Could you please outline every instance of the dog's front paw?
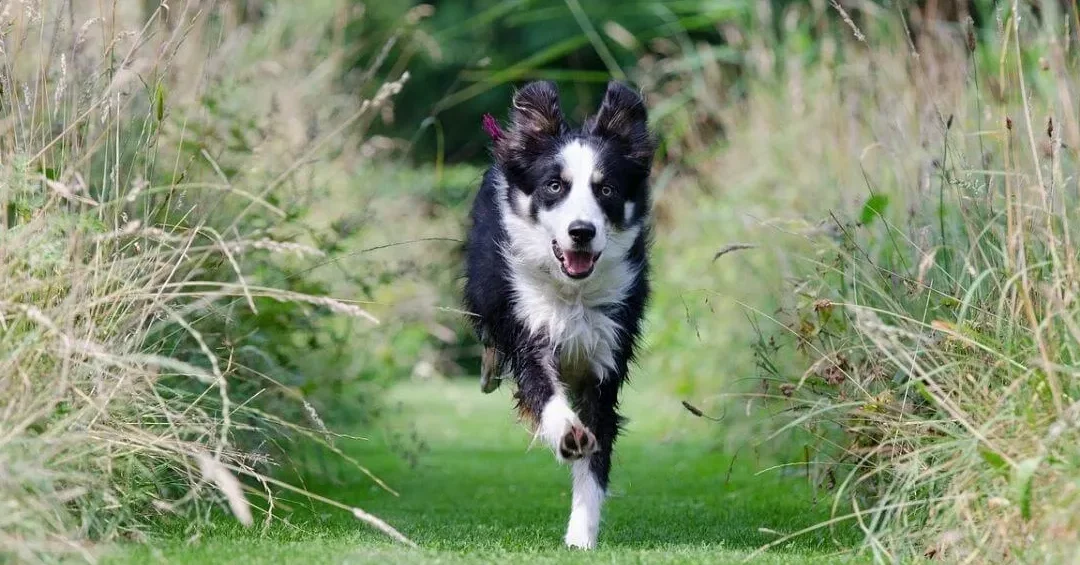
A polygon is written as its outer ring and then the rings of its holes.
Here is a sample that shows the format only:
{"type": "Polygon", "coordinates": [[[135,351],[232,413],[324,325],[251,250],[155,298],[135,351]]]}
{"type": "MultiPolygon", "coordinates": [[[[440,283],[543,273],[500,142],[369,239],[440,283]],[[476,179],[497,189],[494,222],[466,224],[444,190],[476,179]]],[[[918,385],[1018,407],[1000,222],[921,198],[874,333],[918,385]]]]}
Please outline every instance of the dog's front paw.
{"type": "Polygon", "coordinates": [[[595,548],[597,543],[597,532],[586,527],[582,524],[574,524],[572,522],[564,538],[564,542],[567,547],[584,550],[590,550],[595,548]]]}
{"type": "Polygon", "coordinates": [[[561,458],[568,461],[580,459],[588,456],[598,451],[598,446],[597,441],[593,433],[587,428],[579,423],[576,423],[571,425],[561,439],[558,446],[558,452],[561,458]]]}

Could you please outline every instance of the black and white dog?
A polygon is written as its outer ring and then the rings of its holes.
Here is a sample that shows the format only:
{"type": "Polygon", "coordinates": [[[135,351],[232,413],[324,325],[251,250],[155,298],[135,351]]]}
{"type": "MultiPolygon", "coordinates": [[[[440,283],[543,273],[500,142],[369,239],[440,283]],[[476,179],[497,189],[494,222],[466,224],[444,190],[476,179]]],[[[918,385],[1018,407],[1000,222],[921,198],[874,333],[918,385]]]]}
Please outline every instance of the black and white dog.
{"type": "Polygon", "coordinates": [[[602,506],[608,484],[613,444],[619,431],[618,392],[627,377],[649,292],[647,254],[650,202],[648,182],[654,149],[643,98],[623,83],[610,82],[600,109],[579,128],[570,127],[561,112],[557,88],[550,82],[533,82],[514,94],[508,131],[494,134],[494,164],[486,173],[472,210],[472,226],[467,240],[465,300],[484,348],[482,386],[486,393],[496,388],[501,375],[511,373],[518,387],[515,394],[520,413],[561,462],[571,462],[573,483],[572,507],[565,542],[569,547],[592,548],[596,544],[602,506]]]}

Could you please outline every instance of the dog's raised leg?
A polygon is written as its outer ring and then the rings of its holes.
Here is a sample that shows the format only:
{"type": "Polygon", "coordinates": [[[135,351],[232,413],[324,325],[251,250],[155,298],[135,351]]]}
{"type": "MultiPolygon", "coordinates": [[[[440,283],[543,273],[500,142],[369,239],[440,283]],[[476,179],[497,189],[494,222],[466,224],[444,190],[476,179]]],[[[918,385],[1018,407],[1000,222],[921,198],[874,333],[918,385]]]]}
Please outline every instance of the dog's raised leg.
{"type": "Polygon", "coordinates": [[[515,373],[518,385],[515,395],[520,413],[534,425],[536,436],[551,448],[560,462],[573,461],[594,453],[598,447],[594,434],[582,424],[581,420],[572,408],[567,398],[564,386],[558,377],[558,360],[552,348],[540,340],[529,346],[523,354],[520,350],[515,373]]]}

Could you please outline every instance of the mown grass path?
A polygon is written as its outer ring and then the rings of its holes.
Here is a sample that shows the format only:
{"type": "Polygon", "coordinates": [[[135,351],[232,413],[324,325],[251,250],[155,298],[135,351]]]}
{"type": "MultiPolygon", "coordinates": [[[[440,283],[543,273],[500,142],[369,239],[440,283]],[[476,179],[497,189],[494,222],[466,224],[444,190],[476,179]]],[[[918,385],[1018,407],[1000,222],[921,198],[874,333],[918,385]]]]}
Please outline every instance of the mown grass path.
{"type": "MultiPolygon", "coordinates": [[[[419,544],[420,550],[400,547],[342,512],[291,501],[296,508],[285,521],[264,530],[258,527],[246,530],[223,518],[195,535],[176,524],[155,534],[149,546],[121,546],[106,561],[120,563],[561,563],[737,563],[763,544],[828,518],[828,500],[815,504],[804,475],[794,471],[756,473],[762,464],[741,456],[732,467],[732,456],[711,449],[710,435],[720,430],[675,408],[677,401],[647,392],[627,391],[626,411],[633,420],[617,449],[616,472],[603,523],[599,548],[591,554],[568,550],[560,545],[570,498],[568,472],[555,463],[550,453],[538,446],[528,450],[529,435],[515,424],[506,388],[491,396],[481,395],[475,382],[463,383],[413,383],[397,387],[390,396],[391,410],[376,429],[396,431],[349,443],[346,450],[401,493],[398,498],[376,486],[366,476],[335,461],[304,480],[308,489],[379,515],[419,544]]],[[[753,561],[757,563],[836,563],[852,532],[826,530],[776,547],[753,561]]]]}

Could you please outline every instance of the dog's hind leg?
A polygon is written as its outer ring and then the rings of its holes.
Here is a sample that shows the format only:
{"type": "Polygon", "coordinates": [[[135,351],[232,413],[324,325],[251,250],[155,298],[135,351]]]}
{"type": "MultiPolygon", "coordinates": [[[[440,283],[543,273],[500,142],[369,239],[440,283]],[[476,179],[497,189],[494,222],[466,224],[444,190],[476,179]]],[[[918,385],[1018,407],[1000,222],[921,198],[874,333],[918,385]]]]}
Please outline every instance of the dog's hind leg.
{"type": "Polygon", "coordinates": [[[591,383],[577,393],[578,410],[586,426],[594,432],[597,443],[597,451],[586,458],[574,462],[572,466],[573,487],[571,512],[565,538],[566,546],[588,549],[594,548],[597,542],[602,508],[608,488],[613,446],[619,430],[621,419],[617,412],[617,401],[618,385],[611,379],[601,383],[591,383]]]}
{"type": "Polygon", "coordinates": [[[503,356],[495,346],[485,345],[481,361],[481,389],[483,393],[490,393],[498,389],[501,383],[503,362],[503,356]]]}

